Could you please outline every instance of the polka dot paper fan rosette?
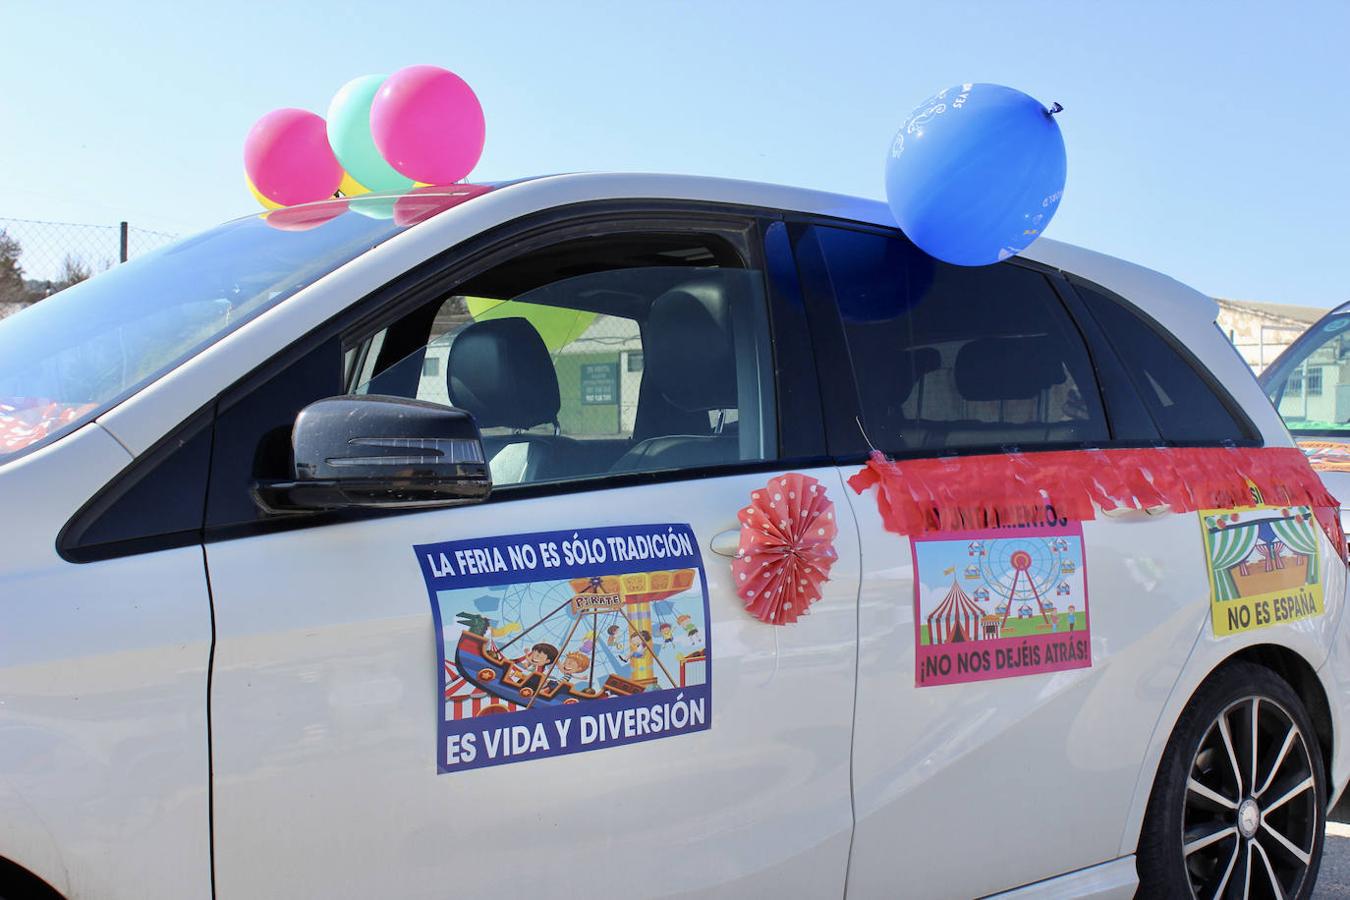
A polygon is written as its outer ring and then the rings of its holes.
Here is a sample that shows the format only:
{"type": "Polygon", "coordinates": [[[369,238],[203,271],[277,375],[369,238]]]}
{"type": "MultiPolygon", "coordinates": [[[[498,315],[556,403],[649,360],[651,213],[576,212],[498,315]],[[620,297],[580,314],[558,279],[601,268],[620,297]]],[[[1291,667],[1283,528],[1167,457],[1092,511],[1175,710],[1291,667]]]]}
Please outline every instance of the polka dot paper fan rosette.
{"type": "Polygon", "coordinates": [[[795,622],[821,595],[821,585],[828,581],[830,569],[838,557],[833,545],[837,532],[834,505],[828,498],[824,487],[816,479],[797,473],[788,473],[771,479],[767,486],[751,493],[751,503],[739,512],[741,529],[738,553],[731,566],[738,593],[750,614],[769,624],[781,625],[795,622]]]}

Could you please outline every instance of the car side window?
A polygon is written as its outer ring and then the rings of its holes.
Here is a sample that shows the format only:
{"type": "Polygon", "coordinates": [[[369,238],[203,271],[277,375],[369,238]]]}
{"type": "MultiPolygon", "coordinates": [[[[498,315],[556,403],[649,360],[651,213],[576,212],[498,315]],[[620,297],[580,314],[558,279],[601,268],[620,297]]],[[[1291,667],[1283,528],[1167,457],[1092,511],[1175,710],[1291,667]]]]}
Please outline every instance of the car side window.
{"type": "Polygon", "coordinates": [[[867,436],[874,445],[889,452],[947,451],[984,448],[1053,446],[1103,442],[1109,437],[1097,384],[1083,339],[1046,277],[1035,271],[1005,264],[975,268],[948,265],[926,256],[901,236],[813,226],[823,265],[839,308],[867,436]]]}
{"type": "Polygon", "coordinates": [[[502,264],[359,342],[353,392],[414,397],[466,409],[478,421],[495,486],[587,479],[632,472],[698,468],[774,458],[777,450],[772,367],[763,276],[686,237],[628,247],[621,238],[609,244],[592,239],[548,247],[502,264]]]}
{"type": "Polygon", "coordinates": [[[1075,289],[1110,341],[1153,419],[1164,441],[1187,443],[1219,443],[1227,441],[1248,441],[1256,437],[1239,420],[1207,380],[1156,328],[1122,302],[1074,278],[1075,289]]]}
{"type": "MultiPolygon", "coordinates": [[[[502,300],[454,295],[443,302],[434,320],[433,337],[424,349],[416,398],[452,406],[450,375],[451,349],[454,341],[467,326],[480,322],[521,317],[538,332],[550,356],[559,389],[558,428],[561,434],[600,439],[632,439],[644,362],[639,321],[627,316],[588,312],[524,300],[502,300]]],[[[603,277],[583,276],[584,282],[566,288],[589,290],[605,282],[603,277]]],[[[466,389],[462,373],[457,373],[459,391],[466,389]]],[[[555,292],[565,288],[560,284],[551,286],[555,292]]]]}

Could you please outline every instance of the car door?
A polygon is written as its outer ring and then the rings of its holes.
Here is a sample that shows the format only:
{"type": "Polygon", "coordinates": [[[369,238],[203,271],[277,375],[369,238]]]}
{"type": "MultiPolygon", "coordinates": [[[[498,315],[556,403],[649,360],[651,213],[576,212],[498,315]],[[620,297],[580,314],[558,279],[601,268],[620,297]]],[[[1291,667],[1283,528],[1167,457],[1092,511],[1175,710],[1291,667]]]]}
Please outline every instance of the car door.
{"type": "MultiPolygon", "coordinates": [[[[859,680],[854,755],[856,830],[849,880],[850,894],[873,896],[894,892],[897,885],[924,896],[977,896],[1116,858],[1153,727],[1198,633],[1208,595],[1196,521],[1164,511],[1115,511],[1081,522],[1048,507],[1013,527],[901,533],[860,452],[840,469],[846,479],[862,473],[849,497],[862,545],[859,680]]],[[[1012,476],[1004,455],[1159,442],[1157,429],[1113,357],[1089,352],[1050,275],[1022,263],[970,269],[935,263],[892,232],[813,225],[798,228],[796,246],[823,351],[851,361],[845,384],[825,385],[844,410],[831,420],[832,450],[846,454],[874,446],[900,460],[902,476],[888,489],[941,498],[947,490],[982,483],[976,502],[994,506],[1012,476]]]]}
{"type": "Polygon", "coordinates": [[[849,785],[858,577],[857,540],[838,471],[826,463],[803,312],[766,281],[754,221],[687,213],[529,229],[452,276],[403,295],[259,373],[221,404],[206,549],[218,630],[211,692],[216,886],[229,896],[435,896],[505,892],[515,895],[834,894],[843,888],[852,822],[849,785]],[[283,459],[287,426],[302,405],[341,391],[452,401],[476,416],[496,485],[489,502],[446,510],[277,517],[259,514],[248,496],[250,482],[283,459]],[[820,530],[810,543],[819,565],[777,603],[820,597],[796,625],[772,626],[748,613],[738,519],[759,508],[820,530]]]}

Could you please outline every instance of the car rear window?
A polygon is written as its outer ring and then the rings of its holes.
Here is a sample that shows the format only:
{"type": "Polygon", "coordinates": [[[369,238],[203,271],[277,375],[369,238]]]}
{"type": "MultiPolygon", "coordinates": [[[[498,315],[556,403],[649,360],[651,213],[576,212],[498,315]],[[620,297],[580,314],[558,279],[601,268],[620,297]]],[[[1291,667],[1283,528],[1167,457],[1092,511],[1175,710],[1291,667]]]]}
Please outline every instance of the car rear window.
{"type": "Polygon", "coordinates": [[[1157,328],[1120,301],[1095,288],[1075,279],[1074,284],[1080,296],[1107,336],[1154,421],[1164,441],[1191,444],[1210,444],[1252,441],[1256,436],[1231,410],[1232,401],[1223,399],[1216,387],[1161,334],[1157,328]]]}

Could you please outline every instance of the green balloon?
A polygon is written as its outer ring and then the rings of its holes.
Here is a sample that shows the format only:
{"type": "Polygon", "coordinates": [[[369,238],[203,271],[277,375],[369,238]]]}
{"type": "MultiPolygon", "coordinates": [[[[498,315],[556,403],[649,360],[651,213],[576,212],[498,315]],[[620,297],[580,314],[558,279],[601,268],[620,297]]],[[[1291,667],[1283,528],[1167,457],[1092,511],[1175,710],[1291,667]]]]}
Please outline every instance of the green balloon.
{"type": "Polygon", "coordinates": [[[361,195],[347,200],[348,209],[372,219],[383,220],[393,219],[395,214],[395,204],[398,198],[394,197],[361,195]]]}
{"type": "Polygon", "coordinates": [[[518,317],[526,319],[540,335],[549,351],[554,353],[581,336],[597,317],[595,313],[534,304],[517,301],[505,301],[479,297],[466,297],[467,308],[472,318],[477,322],[501,318],[518,317]]]}
{"type": "Polygon", "coordinates": [[[399,173],[386,162],[376,147],[370,129],[370,110],[374,97],[387,76],[381,75],[367,75],[351,80],[340,89],[331,101],[327,115],[327,132],[330,145],[339,162],[350,176],[371,191],[403,191],[412,187],[413,181],[399,173]]]}

